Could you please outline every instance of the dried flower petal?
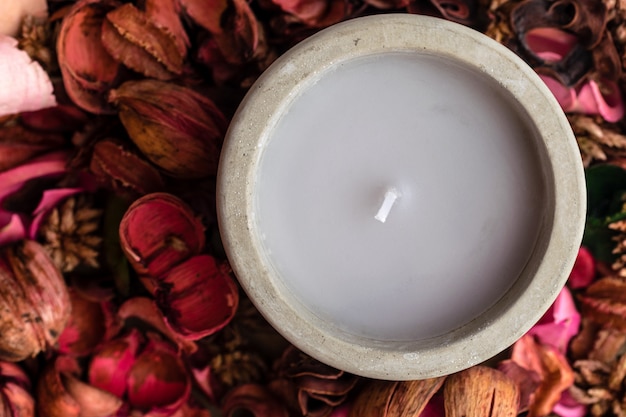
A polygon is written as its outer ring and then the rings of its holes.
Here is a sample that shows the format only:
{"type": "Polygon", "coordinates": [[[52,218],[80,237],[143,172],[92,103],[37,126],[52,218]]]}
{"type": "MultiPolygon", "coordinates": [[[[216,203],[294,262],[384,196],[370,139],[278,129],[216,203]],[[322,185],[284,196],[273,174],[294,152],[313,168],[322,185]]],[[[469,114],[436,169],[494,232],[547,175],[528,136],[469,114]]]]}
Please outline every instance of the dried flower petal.
{"type": "Polygon", "coordinates": [[[56,105],[56,100],[53,94],[53,86],[47,74],[39,64],[32,61],[28,55],[17,48],[17,40],[0,34],[0,74],[4,75],[0,79],[0,116],[51,107],[56,105]]]}
{"type": "Polygon", "coordinates": [[[539,375],[541,382],[531,397],[529,407],[529,416],[543,416],[549,414],[561,398],[563,392],[572,386],[574,379],[574,374],[564,355],[553,347],[537,343],[531,335],[525,335],[514,344],[511,360],[526,369],[533,371],[539,375]]]}
{"type": "Polygon", "coordinates": [[[569,342],[578,332],[581,319],[574,303],[573,297],[568,289],[564,287],[552,305],[540,320],[531,329],[528,334],[536,337],[540,343],[552,346],[565,355],[569,342]]]}

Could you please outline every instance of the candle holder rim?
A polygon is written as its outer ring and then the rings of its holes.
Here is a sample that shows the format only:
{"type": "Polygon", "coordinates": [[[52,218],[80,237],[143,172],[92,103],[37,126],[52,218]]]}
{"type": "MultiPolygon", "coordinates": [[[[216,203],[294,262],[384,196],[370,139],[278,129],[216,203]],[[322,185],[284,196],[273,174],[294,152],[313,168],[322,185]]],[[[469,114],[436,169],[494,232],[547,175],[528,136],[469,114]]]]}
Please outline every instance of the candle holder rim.
{"type": "MultiPolygon", "coordinates": [[[[357,18],[328,28],[310,37],[282,56],[260,77],[247,94],[235,115],[228,132],[219,166],[218,183],[218,213],[221,233],[235,272],[252,301],[271,324],[292,343],[305,352],[330,365],[357,374],[378,379],[401,380],[420,379],[449,374],[477,364],[505,349],[526,332],[550,306],[567,279],[582,238],[586,208],[584,174],[573,133],[555,98],[537,75],[519,57],[502,45],[471,29],[441,19],[416,15],[386,14],[357,18]],[[538,261],[533,284],[520,296],[507,302],[504,311],[483,322],[484,314],[457,330],[419,342],[370,340],[352,335],[339,335],[327,332],[332,328],[288,304],[293,303],[276,284],[259,278],[271,275],[273,271],[260,259],[251,259],[260,255],[253,246],[240,253],[229,248],[242,245],[242,240],[253,239],[254,213],[249,200],[251,190],[254,186],[254,172],[263,143],[280,113],[294,98],[290,91],[301,87],[341,59],[350,59],[367,54],[381,53],[381,48],[355,52],[339,58],[332,54],[332,47],[323,48],[323,43],[341,40],[353,42],[355,34],[361,35],[359,44],[363,45],[377,34],[390,44],[384,52],[413,51],[424,53],[419,40],[394,39],[390,34],[408,28],[414,33],[426,30],[437,31],[433,36],[452,33],[461,45],[470,44],[485,47],[480,53],[497,56],[511,72],[517,72],[521,78],[507,77],[481,62],[479,57],[469,57],[473,68],[489,76],[509,91],[529,116],[544,142],[552,177],[553,216],[550,220],[550,239],[545,248],[546,258],[538,261]],[[252,114],[261,103],[266,106],[270,100],[270,114],[252,114]],[[313,65],[305,70],[294,68],[294,61],[313,65]],[[508,328],[516,329],[504,337],[495,330],[508,328]],[[292,82],[276,83],[277,74],[292,82]],[[537,108],[537,98],[544,105],[537,108]],[[329,50],[334,59],[328,59],[329,50]]],[[[431,48],[425,52],[440,53],[455,59],[455,54],[443,45],[431,48]]]]}

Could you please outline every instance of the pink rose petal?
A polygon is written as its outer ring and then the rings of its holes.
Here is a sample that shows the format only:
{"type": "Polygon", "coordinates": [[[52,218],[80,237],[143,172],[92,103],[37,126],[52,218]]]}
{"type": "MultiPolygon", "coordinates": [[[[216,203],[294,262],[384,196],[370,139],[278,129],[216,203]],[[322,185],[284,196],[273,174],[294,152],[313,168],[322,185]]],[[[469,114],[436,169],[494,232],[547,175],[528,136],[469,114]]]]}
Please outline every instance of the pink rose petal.
{"type": "Polygon", "coordinates": [[[598,114],[604,118],[607,122],[616,122],[620,120],[624,114],[624,107],[620,89],[617,84],[611,81],[603,81],[604,94],[601,90],[598,84],[594,81],[590,80],[581,87],[578,93],[578,106],[574,107],[573,111],[577,111],[585,114],[598,114]]]}
{"type": "Polygon", "coordinates": [[[567,346],[572,337],[577,334],[580,324],[580,315],[576,309],[572,295],[568,289],[564,287],[551,307],[535,326],[527,333],[535,336],[538,341],[543,344],[552,346],[562,353],[566,352],[567,346]]]}
{"type": "Polygon", "coordinates": [[[621,119],[624,114],[624,108],[623,99],[619,87],[614,82],[603,80],[603,87],[609,93],[603,93],[597,83],[592,80],[586,82],[580,87],[576,89],[566,87],[556,80],[548,76],[539,74],[540,77],[551,91],[565,112],[574,113],[580,113],[592,115],[599,115],[609,122],[615,122],[621,119]]]}
{"type": "Polygon", "coordinates": [[[31,60],[27,53],[17,48],[17,40],[8,36],[0,35],[0,74],[3,74],[0,78],[0,116],[19,113],[25,111],[31,111],[54,106],[56,105],[56,100],[53,94],[53,86],[48,75],[38,63],[31,60]]]}

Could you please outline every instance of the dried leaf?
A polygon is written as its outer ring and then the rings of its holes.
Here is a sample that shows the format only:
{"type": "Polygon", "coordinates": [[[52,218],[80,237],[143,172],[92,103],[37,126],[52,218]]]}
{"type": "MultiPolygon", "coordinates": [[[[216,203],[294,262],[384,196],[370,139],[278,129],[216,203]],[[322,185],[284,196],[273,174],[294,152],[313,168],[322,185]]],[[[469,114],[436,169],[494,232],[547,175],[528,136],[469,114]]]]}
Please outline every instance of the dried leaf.
{"type": "Polygon", "coordinates": [[[519,400],[519,390],[513,380],[500,371],[484,366],[475,366],[464,371],[448,376],[444,386],[444,403],[446,417],[514,417],[518,414],[519,400]]]}

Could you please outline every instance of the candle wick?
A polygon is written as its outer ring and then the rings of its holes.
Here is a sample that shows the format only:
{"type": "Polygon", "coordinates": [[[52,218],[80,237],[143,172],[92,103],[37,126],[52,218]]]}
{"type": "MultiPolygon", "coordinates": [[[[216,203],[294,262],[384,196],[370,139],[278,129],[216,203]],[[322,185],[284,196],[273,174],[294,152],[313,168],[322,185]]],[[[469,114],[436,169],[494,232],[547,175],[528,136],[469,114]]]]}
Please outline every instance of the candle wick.
{"type": "Polygon", "coordinates": [[[385,223],[390,212],[395,202],[401,195],[395,188],[390,188],[385,192],[384,199],[376,215],[375,214],[375,219],[381,222],[381,223],[385,223]]]}

